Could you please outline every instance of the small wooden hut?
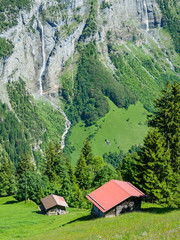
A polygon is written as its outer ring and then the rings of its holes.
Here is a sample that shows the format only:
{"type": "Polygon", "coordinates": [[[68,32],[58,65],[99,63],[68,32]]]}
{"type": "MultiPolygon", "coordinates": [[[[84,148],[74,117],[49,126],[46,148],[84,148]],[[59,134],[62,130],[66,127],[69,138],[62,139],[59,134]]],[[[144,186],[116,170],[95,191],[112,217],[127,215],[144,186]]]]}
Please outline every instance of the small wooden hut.
{"type": "Polygon", "coordinates": [[[98,217],[108,217],[120,215],[122,213],[140,210],[141,206],[141,202],[143,197],[146,197],[146,195],[129,182],[120,181],[116,180],[111,180],[86,196],[93,204],[92,211],[91,209],[91,214],[98,217]]]}
{"type": "Polygon", "coordinates": [[[66,211],[66,207],[68,207],[68,205],[64,199],[63,197],[55,195],[50,195],[46,197],[42,199],[41,198],[42,205],[40,207],[41,212],[42,212],[50,216],[51,215],[58,215],[67,214],[68,212],[66,211]]]}

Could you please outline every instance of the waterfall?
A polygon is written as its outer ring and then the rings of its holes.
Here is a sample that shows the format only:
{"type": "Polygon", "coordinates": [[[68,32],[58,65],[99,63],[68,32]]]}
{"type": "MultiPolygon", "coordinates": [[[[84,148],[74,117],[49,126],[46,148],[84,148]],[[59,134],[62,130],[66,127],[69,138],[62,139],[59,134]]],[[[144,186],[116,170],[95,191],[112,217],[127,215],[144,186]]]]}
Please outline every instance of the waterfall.
{"type": "Polygon", "coordinates": [[[50,105],[53,105],[55,109],[59,111],[65,118],[65,128],[64,132],[62,136],[61,144],[61,148],[62,150],[65,146],[65,138],[68,132],[71,125],[71,123],[67,117],[65,113],[60,106],[58,106],[48,98],[47,100],[52,104],[50,105]]]}
{"type": "Polygon", "coordinates": [[[73,57],[74,45],[74,41],[75,41],[72,37],[72,84],[74,80],[73,67],[73,61],[74,61],[73,57]]]}
{"type": "Polygon", "coordinates": [[[39,0],[38,3],[39,3],[37,15],[37,19],[41,33],[41,49],[42,61],[42,65],[39,77],[39,91],[41,96],[43,94],[42,79],[43,74],[45,70],[46,64],[45,57],[46,59],[45,52],[45,45],[44,32],[44,28],[39,18],[39,9],[41,5],[41,2],[39,0]]]}
{"type": "Polygon", "coordinates": [[[146,28],[146,32],[150,31],[149,30],[149,26],[148,13],[146,2],[147,1],[143,0],[143,8],[145,20],[146,28]]]}

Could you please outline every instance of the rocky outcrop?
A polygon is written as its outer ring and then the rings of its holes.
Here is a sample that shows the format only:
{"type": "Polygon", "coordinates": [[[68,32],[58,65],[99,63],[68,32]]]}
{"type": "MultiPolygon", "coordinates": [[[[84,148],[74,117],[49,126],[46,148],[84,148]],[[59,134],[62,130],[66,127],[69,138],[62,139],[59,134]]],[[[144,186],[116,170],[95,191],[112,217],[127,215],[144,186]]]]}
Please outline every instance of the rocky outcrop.
{"type": "MultiPolygon", "coordinates": [[[[76,44],[82,33],[88,14],[90,6],[86,0],[65,0],[61,2],[54,0],[50,1],[44,0],[35,0],[30,12],[21,11],[18,20],[18,25],[1,34],[0,36],[11,40],[14,45],[14,50],[12,55],[7,59],[0,62],[0,85],[4,84],[9,80],[17,80],[20,76],[27,82],[27,86],[32,93],[41,93],[41,87],[43,94],[50,93],[56,96],[59,85],[59,75],[65,63],[74,53],[76,44]],[[42,68],[44,64],[44,70],[42,68]]],[[[98,43],[106,41],[106,36],[108,31],[112,32],[120,44],[132,39],[133,33],[138,37],[142,32],[151,31],[161,24],[161,15],[157,4],[155,0],[98,0],[97,15],[97,20],[98,30],[95,37],[98,43]]]]}

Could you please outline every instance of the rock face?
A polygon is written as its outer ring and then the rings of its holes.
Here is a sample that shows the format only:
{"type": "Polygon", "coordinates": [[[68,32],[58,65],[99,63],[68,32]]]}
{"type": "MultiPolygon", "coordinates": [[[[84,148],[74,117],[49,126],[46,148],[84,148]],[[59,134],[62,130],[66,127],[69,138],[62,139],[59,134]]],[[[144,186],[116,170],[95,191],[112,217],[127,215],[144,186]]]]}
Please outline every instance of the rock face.
{"type": "MultiPolygon", "coordinates": [[[[18,18],[18,25],[0,34],[0,37],[7,38],[13,42],[14,46],[13,54],[8,58],[0,62],[0,85],[6,84],[8,80],[14,81],[20,77],[25,80],[29,89],[33,93],[37,93],[41,94],[50,93],[55,96],[57,94],[59,85],[59,75],[66,61],[73,56],[76,44],[81,35],[87,20],[90,6],[87,0],[65,0],[61,2],[54,0],[50,1],[46,0],[35,0],[29,12],[21,11],[18,18]]],[[[155,0],[97,0],[97,32],[94,37],[98,43],[105,42],[108,30],[112,32],[118,42],[122,44],[131,39],[134,34],[138,40],[143,33],[152,31],[158,26],[160,26],[161,18],[161,13],[155,0]]]]}

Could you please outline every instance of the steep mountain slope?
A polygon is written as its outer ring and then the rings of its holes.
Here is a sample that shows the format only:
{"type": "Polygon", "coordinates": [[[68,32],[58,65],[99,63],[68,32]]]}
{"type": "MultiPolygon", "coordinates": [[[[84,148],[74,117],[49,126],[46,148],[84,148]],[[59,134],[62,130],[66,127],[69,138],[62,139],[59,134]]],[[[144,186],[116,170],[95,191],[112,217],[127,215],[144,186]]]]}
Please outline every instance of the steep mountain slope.
{"type": "MultiPolygon", "coordinates": [[[[169,81],[180,80],[179,74],[180,70],[179,65],[178,44],[177,37],[173,33],[171,17],[173,13],[171,6],[176,10],[175,18],[177,23],[179,6],[176,1],[168,1],[169,5],[165,5],[165,1],[145,0],[105,0],[71,0],[54,0],[50,1],[44,0],[17,0],[12,2],[1,0],[0,17],[1,26],[0,31],[0,97],[3,102],[7,103],[9,107],[15,113],[14,117],[18,119],[31,136],[31,148],[33,152],[39,151],[38,158],[50,139],[61,141],[61,136],[64,132],[63,140],[71,124],[60,106],[59,98],[72,124],[76,125],[82,119],[87,126],[94,124],[109,112],[110,106],[107,97],[119,107],[127,108],[139,100],[147,111],[153,111],[153,100],[158,94],[160,89],[169,81]],[[21,94],[13,98],[12,91],[7,90],[7,84],[21,79],[26,83],[26,89],[34,97],[25,101],[21,101],[21,94]],[[37,117],[35,121],[41,130],[34,137],[30,127],[33,122],[27,125],[28,117],[24,117],[23,103],[29,105],[27,115],[32,113],[33,106],[39,106],[40,101],[41,110],[35,110],[37,117]],[[53,118],[53,112],[48,116],[42,108],[49,101],[49,108],[59,109],[60,113],[65,119],[66,127],[62,121],[59,128],[56,118],[53,118]],[[172,39],[167,29],[171,30],[172,39]],[[53,138],[56,132],[57,137],[53,138]]],[[[143,137],[133,143],[135,144],[142,143],[143,137]]],[[[73,139],[69,134],[68,141],[70,146],[73,139]]],[[[78,152],[82,143],[78,146],[74,146],[78,152]]],[[[18,92],[17,88],[12,88],[14,93],[18,92]]],[[[73,146],[66,151],[73,152],[73,146]]],[[[83,131],[79,130],[79,136],[83,135],[83,131]]],[[[111,137],[117,141],[116,137],[111,137]]]]}

